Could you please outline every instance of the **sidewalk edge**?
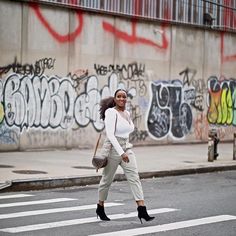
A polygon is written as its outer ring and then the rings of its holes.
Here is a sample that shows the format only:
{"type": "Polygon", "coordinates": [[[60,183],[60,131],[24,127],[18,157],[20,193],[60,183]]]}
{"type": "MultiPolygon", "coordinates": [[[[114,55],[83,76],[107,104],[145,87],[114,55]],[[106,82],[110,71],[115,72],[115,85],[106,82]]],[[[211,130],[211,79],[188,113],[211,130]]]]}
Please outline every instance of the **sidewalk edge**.
{"type": "MultiPolygon", "coordinates": [[[[59,188],[65,188],[70,187],[91,185],[99,183],[101,175],[95,175],[93,176],[81,176],[69,177],[51,178],[37,179],[15,180],[11,181],[11,185],[4,188],[0,189],[0,193],[3,192],[29,191],[38,190],[52,189],[59,188]]],[[[211,172],[224,171],[236,170],[236,163],[235,165],[219,166],[207,167],[203,167],[183,169],[167,170],[162,171],[142,172],[139,173],[141,179],[146,179],[150,178],[163,177],[193,174],[198,174],[211,172]]],[[[126,181],[124,174],[116,174],[114,181],[126,181]]]]}

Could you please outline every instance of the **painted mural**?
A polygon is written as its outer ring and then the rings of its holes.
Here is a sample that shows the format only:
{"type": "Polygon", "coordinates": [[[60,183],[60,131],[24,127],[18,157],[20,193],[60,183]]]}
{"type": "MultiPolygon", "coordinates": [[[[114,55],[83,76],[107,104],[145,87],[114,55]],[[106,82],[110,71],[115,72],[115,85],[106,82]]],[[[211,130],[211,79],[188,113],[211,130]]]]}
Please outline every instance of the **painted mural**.
{"type": "MultiPolygon", "coordinates": [[[[0,151],[3,145],[5,150],[11,150],[12,145],[19,144],[22,136],[26,137],[30,146],[40,139],[56,140],[58,136],[64,138],[65,134],[77,132],[78,140],[74,143],[79,143],[81,138],[79,131],[88,136],[86,132],[96,134],[104,129],[104,125],[99,116],[99,104],[102,99],[108,96],[112,96],[117,88],[125,88],[128,93],[128,101],[127,108],[130,112],[136,128],[130,137],[130,141],[137,144],[144,143],[156,144],[166,142],[182,142],[207,141],[207,132],[210,127],[217,127],[220,138],[231,139],[230,133],[235,132],[236,120],[236,78],[223,76],[222,74],[211,75],[204,78],[198,73],[199,68],[195,68],[186,61],[185,66],[180,68],[175,78],[171,78],[167,75],[161,78],[153,65],[148,62],[134,60],[123,63],[99,63],[94,60],[85,67],[78,64],[77,68],[64,74],[58,74],[56,69],[58,58],[52,55],[48,57],[42,56],[34,61],[20,62],[16,55],[12,55],[12,60],[0,65],[0,151]]],[[[142,35],[140,31],[141,27],[138,22],[132,19],[126,29],[122,29],[104,17],[99,26],[101,31],[105,33],[108,40],[117,40],[128,49],[135,51],[143,47],[152,53],[166,57],[171,53],[171,40],[168,25],[159,25],[152,34],[142,35]],[[154,34],[158,31],[158,37],[154,34]]],[[[50,19],[44,16],[43,7],[37,4],[28,4],[30,11],[48,35],[59,45],[75,43],[86,30],[86,23],[83,12],[75,11],[74,14],[76,25],[72,32],[62,34],[50,23],[50,19]]],[[[219,36],[220,44],[219,52],[221,67],[231,63],[235,69],[236,51],[232,50],[230,54],[225,49],[225,39],[223,31],[219,36]]],[[[60,147],[61,143],[55,142],[55,146],[60,147]]]]}

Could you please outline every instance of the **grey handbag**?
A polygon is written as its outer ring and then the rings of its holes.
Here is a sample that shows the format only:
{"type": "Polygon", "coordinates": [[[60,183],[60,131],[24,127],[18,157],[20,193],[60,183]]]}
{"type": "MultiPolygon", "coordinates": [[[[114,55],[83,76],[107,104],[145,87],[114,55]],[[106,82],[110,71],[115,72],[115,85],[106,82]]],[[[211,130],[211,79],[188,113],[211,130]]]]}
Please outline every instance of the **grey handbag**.
{"type": "MultiPolygon", "coordinates": [[[[112,145],[107,139],[105,141],[101,149],[100,155],[96,155],[96,154],[99,144],[101,137],[101,133],[100,133],[97,141],[94,153],[92,160],[92,165],[96,168],[96,172],[98,172],[98,169],[103,168],[107,165],[108,159],[109,156],[111,151],[112,145]]],[[[117,116],[116,114],[115,129],[114,134],[116,130],[117,119],[117,116]]]]}
{"type": "Polygon", "coordinates": [[[107,164],[108,155],[110,154],[111,146],[111,144],[109,148],[104,148],[104,146],[103,144],[101,155],[96,155],[97,149],[101,138],[101,134],[100,132],[99,138],[98,138],[94,153],[92,160],[92,165],[96,168],[96,172],[98,172],[98,169],[105,167],[107,164]]]}

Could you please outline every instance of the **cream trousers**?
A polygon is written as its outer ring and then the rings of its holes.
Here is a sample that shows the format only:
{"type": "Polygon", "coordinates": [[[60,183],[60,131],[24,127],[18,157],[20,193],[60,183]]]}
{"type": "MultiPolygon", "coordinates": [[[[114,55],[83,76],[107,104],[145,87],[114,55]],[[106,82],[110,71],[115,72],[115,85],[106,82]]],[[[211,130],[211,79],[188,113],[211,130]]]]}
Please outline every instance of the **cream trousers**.
{"type": "MultiPolygon", "coordinates": [[[[136,158],[134,152],[130,149],[126,150],[127,143],[128,145],[127,139],[117,137],[118,142],[119,142],[122,147],[126,152],[129,158],[129,162],[125,163],[113,147],[111,149],[111,153],[109,157],[108,158],[108,162],[107,166],[103,169],[102,176],[100,182],[98,191],[99,195],[99,200],[104,202],[107,198],[109,189],[114,178],[115,174],[116,171],[119,165],[121,166],[123,170],[127,180],[130,186],[133,196],[136,201],[140,200],[144,200],[143,192],[139,176],[136,162],[136,158]]],[[[109,142],[107,139],[105,142],[109,142]]]]}

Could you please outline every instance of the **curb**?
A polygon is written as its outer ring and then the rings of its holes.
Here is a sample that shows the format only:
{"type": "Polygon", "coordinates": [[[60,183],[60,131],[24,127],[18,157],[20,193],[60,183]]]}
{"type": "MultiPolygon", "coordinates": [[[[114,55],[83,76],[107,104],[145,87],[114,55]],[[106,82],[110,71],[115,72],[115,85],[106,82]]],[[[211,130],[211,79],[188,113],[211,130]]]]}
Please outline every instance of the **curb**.
{"type": "MultiPolygon", "coordinates": [[[[0,192],[7,192],[24,191],[43,190],[48,189],[63,188],[79,186],[85,186],[89,185],[98,184],[102,175],[96,176],[86,176],[66,177],[52,178],[20,180],[14,180],[6,185],[6,187],[0,188],[0,192]]],[[[139,174],[141,179],[146,179],[150,178],[163,177],[193,174],[198,174],[212,172],[225,171],[236,170],[236,165],[228,165],[226,166],[202,167],[195,168],[181,169],[161,171],[145,172],[140,172],[139,174]]],[[[116,174],[114,180],[115,181],[126,181],[124,174],[116,174]]]]}

